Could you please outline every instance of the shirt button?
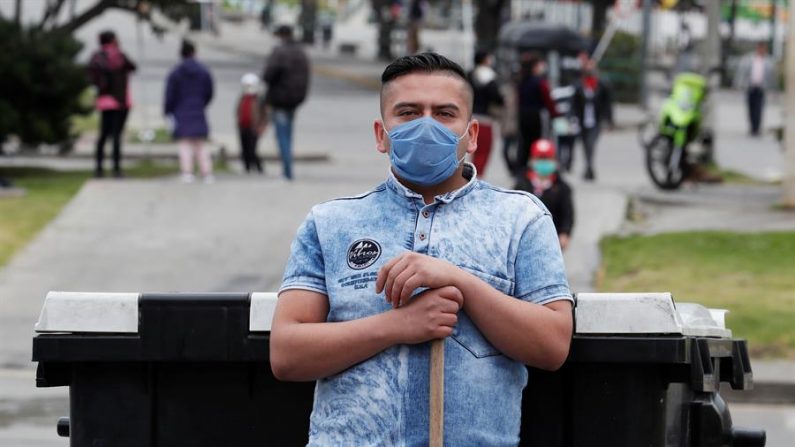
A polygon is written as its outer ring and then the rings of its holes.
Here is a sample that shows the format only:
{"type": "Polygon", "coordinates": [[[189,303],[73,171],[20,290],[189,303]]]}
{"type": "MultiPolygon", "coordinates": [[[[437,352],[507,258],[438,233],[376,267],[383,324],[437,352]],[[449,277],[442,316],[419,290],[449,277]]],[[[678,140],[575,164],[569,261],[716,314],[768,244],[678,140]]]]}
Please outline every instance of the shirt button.
{"type": "Polygon", "coordinates": [[[424,218],[428,218],[430,215],[430,213],[426,210],[421,212],[423,213],[422,214],[424,218]]]}
{"type": "Polygon", "coordinates": [[[426,237],[425,233],[420,233],[419,235],[419,239],[423,241],[424,241],[426,237]]]}

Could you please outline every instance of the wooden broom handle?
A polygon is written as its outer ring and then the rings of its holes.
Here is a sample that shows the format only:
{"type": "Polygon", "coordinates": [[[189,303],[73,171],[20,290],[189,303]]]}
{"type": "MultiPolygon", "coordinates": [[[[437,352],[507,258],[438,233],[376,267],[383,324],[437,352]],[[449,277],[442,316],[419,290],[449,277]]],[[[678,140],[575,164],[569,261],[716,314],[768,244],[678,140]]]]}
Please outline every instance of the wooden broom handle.
{"type": "Polygon", "coordinates": [[[430,373],[429,422],[430,420],[429,433],[429,447],[443,447],[444,431],[444,354],[445,339],[438,339],[431,342],[430,373]]]}

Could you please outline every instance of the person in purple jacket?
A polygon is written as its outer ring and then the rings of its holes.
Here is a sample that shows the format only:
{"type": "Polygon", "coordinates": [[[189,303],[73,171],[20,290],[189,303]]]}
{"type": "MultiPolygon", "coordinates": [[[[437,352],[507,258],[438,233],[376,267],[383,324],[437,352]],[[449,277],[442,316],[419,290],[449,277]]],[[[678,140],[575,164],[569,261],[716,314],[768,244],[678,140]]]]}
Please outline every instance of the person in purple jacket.
{"type": "Polygon", "coordinates": [[[195,59],[195,48],[193,44],[187,41],[183,41],[181,49],[182,62],[173,69],[167,79],[164,110],[165,115],[170,116],[173,122],[173,137],[178,141],[181,172],[183,181],[188,183],[194,181],[194,158],[198,159],[199,167],[206,184],[214,182],[211,156],[204,142],[208,138],[209,128],[204,110],[213,98],[213,79],[207,67],[195,59]]]}

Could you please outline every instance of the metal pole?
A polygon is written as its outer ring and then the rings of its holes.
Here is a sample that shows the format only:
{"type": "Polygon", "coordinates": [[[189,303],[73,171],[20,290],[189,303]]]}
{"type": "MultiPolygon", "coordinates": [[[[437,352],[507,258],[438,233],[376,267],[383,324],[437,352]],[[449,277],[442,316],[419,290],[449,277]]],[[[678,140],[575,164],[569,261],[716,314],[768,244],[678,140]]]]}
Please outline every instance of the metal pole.
{"type": "MultiPolygon", "coordinates": [[[[707,35],[705,40],[701,49],[702,69],[701,70],[707,80],[707,84],[712,92],[715,92],[719,86],[718,77],[721,54],[720,25],[721,21],[720,8],[720,2],[716,1],[706,2],[707,26],[707,35]]],[[[715,133],[715,94],[708,95],[704,106],[702,118],[702,125],[704,130],[712,133],[713,148],[717,139],[715,133]]],[[[709,148],[705,157],[709,163],[713,160],[713,149],[709,148]]]]}
{"type": "Polygon", "coordinates": [[[789,17],[789,22],[787,32],[786,57],[786,113],[784,113],[785,135],[784,144],[785,142],[783,161],[783,191],[782,204],[788,208],[795,209],[795,14],[791,7],[789,17]]]}
{"type": "Polygon", "coordinates": [[[640,54],[640,65],[641,71],[640,75],[639,92],[640,105],[643,110],[648,110],[648,97],[647,93],[648,85],[648,51],[651,32],[651,22],[652,0],[643,0],[642,23],[640,54]]]}

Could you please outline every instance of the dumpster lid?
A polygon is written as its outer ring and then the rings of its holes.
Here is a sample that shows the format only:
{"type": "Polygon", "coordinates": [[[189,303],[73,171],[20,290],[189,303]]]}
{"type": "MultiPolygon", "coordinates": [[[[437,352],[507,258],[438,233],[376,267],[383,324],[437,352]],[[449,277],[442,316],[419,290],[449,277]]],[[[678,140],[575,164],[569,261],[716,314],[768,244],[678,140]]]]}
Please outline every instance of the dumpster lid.
{"type": "MultiPolygon", "coordinates": [[[[103,293],[50,291],[47,295],[35,329],[39,333],[139,333],[139,301],[141,293],[103,293]]],[[[276,293],[251,293],[250,298],[249,323],[249,332],[270,332],[277,299],[276,293]]]]}
{"type": "Polygon", "coordinates": [[[710,309],[695,303],[675,303],[670,293],[578,293],[575,311],[576,329],[577,334],[674,334],[690,336],[731,338],[732,334],[725,326],[725,309],[710,309]]]}
{"type": "Polygon", "coordinates": [[[51,291],[47,295],[37,323],[35,325],[35,331],[40,333],[55,332],[87,332],[110,333],[136,333],[138,329],[138,293],[96,293],[51,291]]]}

